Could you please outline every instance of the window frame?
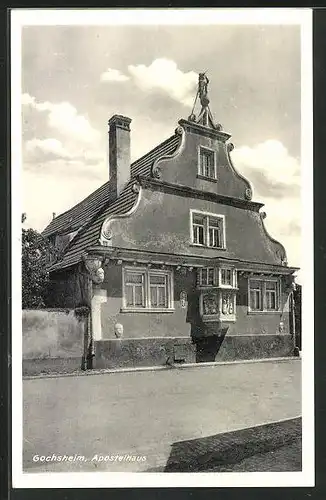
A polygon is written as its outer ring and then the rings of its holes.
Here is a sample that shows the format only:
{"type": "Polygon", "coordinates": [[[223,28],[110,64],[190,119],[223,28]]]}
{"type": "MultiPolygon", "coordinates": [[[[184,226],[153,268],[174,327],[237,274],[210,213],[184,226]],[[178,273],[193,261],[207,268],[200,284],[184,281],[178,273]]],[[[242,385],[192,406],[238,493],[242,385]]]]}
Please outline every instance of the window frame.
{"type": "Polygon", "coordinates": [[[173,293],[174,289],[174,278],[172,269],[157,269],[149,267],[133,266],[123,266],[122,271],[122,303],[121,312],[146,312],[144,313],[153,312],[159,313],[174,312],[174,297],[173,293]],[[127,304],[126,285],[127,287],[126,278],[128,273],[143,274],[143,298],[144,306],[131,306],[127,304]],[[166,284],[166,307],[156,307],[151,305],[151,288],[150,279],[150,275],[156,275],[165,276],[166,284]]]}
{"type": "Polygon", "coordinates": [[[226,250],[226,234],[225,219],[225,215],[197,210],[198,209],[190,209],[190,239],[191,245],[200,247],[218,250],[226,250]],[[219,247],[209,245],[209,228],[213,226],[209,226],[209,217],[214,218],[219,220],[221,224],[220,232],[221,240],[221,246],[219,247]],[[204,217],[204,244],[194,242],[194,224],[193,220],[195,215],[199,215],[204,217]]]}
{"type": "Polygon", "coordinates": [[[237,289],[238,285],[237,280],[237,269],[231,266],[223,265],[218,269],[218,283],[220,288],[227,289],[237,289]],[[222,272],[223,270],[232,272],[231,273],[231,282],[230,284],[224,283],[222,281],[222,272]]]}
{"type": "Polygon", "coordinates": [[[217,167],[216,154],[216,150],[207,146],[202,145],[198,145],[198,162],[197,173],[198,177],[202,178],[206,180],[216,182],[217,180],[217,167]],[[210,176],[204,175],[206,174],[201,171],[202,169],[202,154],[205,153],[209,153],[211,157],[212,155],[213,161],[213,170],[214,176],[210,176]]]}
{"type": "Polygon", "coordinates": [[[197,286],[200,288],[217,288],[218,286],[218,277],[217,268],[215,267],[211,267],[207,266],[209,267],[202,267],[198,269],[197,274],[197,286]],[[209,278],[209,271],[213,270],[213,282],[212,284],[208,283],[209,279],[207,279],[205,283],[203,283],[203,274],[207,274],[205,276],[209,278]]]}
{"type": "Polygon", "coordinates": [[[124,275],[124,303],[126,308],[131,308],[133,309],[138,308],[142,308],[142,310],[145,306],[145,296],[146,278],[145,273],[140,271],[132,270],[126,270],[125,274],[124,275]],[[128,286],[132,286],[133,292],[133,299],[135,302],[134,298],[135,294],[135,287],[141,288],[142,301],[142,305],[141,306],[137,305],[133,305],[127,304],[127,288],[128,286]],[[142,278],[141,283],[128,283],[126,278],[128,274],[140,275],[142,278]]]}
{"type": "Polygon", "coordinates": [[[256,276],[248,277],[248,313],[253,314],[266,314],[281,313],[281,278],[272,278],[256,276]],[[261,302],[261,309],[252,309],[251,304],[251,291],[252,289],[250,285],[252,281],[260,282],[261,302]],[[267,300],[266,287],[267,283],[276,283],[275,291],[276,295],[275,301],[277,307],[274,309],[267,308],[267,300]]]}

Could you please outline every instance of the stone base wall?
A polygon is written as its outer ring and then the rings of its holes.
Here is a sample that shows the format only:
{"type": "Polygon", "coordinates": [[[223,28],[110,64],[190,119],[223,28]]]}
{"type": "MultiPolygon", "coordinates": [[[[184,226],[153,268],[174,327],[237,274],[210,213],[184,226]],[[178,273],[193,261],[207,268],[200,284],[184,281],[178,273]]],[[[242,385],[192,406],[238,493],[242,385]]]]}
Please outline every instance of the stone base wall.
{"type": "Polygon", "coordinates": [[[269,335],[263,334],[261,335],[226,335],[215,359],[217,361],[233,361],[239,359],[258,359],[276,357],[285,357],[294,355],[294,345],[292,335],[269,335]]]}
{"type": "Polygon", "coordinates": [[[110,368],[133,367],[156,366],[162,365],[179,360],[183,360],[187,363],[191,363],[195,362],[196,356],[196,348],[190,339],[178,337],[179,338],[162,338],[114,339],[103,340],[95,342],[95,357],[93,365],[94,368],[110,368]]]}
{"type": "Polygon", "coordinates": [[[241,335],[230,336],[226,335],[224,339],[212,337],[200,343],[194,344],[191,339],[179,338],[110,339],[95,341],[95,355],[93,367],[97,369],[102,368],[107,368],[111,369],[118,368],[153,366],[163,366],[170,363],[186,363],[220,361],[230,361],[294,356],[293,340],[290,335],[241,335]]]}

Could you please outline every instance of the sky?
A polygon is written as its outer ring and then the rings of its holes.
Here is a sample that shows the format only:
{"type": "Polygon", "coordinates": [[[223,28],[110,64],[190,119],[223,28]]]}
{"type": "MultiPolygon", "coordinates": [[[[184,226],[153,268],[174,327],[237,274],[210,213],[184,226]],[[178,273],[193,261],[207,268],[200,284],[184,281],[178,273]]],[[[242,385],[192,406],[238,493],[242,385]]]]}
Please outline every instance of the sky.
{"type": "Polygon", "coordinates": [[[301,137],[300,105],[301,95],[300,30],[299,26],[257,25],[153,26],[26,26],[22,32],[22,116],[23,138],[23,211],[27,213],[26,226],[41,230],[51,221],[53,211],[58,215],[78,202],[108,180],[107,123],[112,114],[122,114],[131,118],[131,153],[133,161],[173,134],[178,120],[189,116],[195,95],[198,73],[205,70],[210,80],[210,107],[214,117],[232,137],[235,148],[231,155],[235,168],[253,184],[253,200],[264,203],[267,216],[264,222],[269,233],[286,246],[289,265],[301,267],[301,234],[300,165],[301,137]]]}

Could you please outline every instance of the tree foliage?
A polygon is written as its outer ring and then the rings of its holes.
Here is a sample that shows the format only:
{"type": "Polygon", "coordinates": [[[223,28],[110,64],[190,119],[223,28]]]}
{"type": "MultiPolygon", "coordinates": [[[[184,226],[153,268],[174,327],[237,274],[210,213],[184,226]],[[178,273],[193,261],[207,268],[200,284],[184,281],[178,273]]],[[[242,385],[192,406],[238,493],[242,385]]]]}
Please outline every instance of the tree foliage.
{"type": "Polygon", "coordinates": [[[48,267],[54,260],[56,256],[56,252],[54,246],[38,232],[32,228],[26,229],[22,228],[22,305],[23,309],[30,309],[41,308],[45,306],[46,299],[48,291],[49,278],[48,267]]]}

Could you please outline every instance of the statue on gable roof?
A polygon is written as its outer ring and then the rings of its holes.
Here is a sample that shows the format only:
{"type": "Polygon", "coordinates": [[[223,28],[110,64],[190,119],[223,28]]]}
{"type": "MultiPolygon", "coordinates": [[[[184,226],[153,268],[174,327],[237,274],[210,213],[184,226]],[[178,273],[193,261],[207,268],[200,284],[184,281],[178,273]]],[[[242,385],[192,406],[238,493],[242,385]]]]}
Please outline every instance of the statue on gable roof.
{"type": "Polygon", "coordinates": [[[205,73],[199,73],[198,82],[198,92],[201,104],[204,107],[208,105],[209,104],[208,93],[208,86],[209,80],[205,73]]]}
{"type": "Polygon", "coordinates": [[[206,75],[206,71],[198,74],[198,87],[196,96],[194,102],[192,111],[188,118],[188,120],[216,130],[221,131],[222,129],[221,124],[215,122],[211,112],[209,106],[210,101],[208,97],[208,88],[209,80],[206,75]],[[194,112],[196,104],[198,97],[201,105],[201,109],[198,118],[194,112]]]}

